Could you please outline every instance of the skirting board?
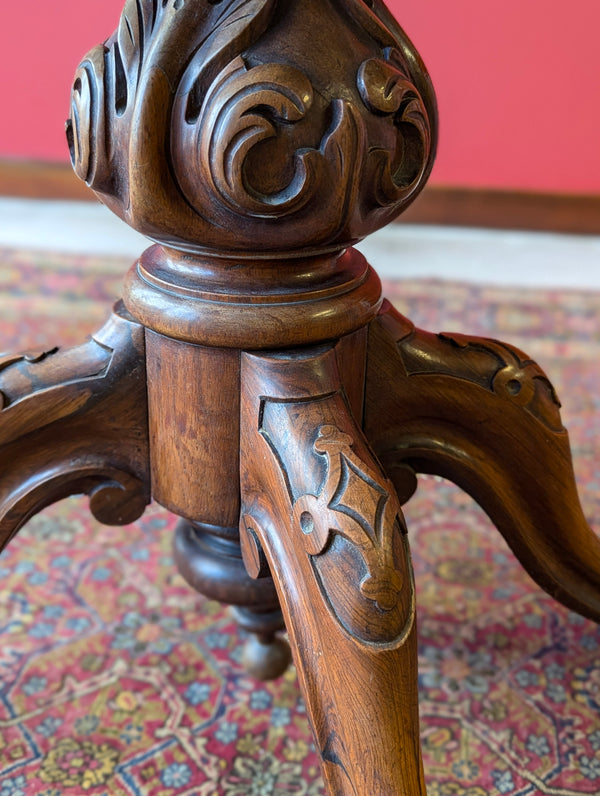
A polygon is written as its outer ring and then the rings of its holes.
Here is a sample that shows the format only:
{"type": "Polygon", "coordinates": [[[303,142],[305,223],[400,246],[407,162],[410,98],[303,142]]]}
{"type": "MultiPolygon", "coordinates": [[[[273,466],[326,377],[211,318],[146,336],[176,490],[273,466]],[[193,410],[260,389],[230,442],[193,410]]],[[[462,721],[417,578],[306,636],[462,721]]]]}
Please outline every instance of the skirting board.
{"type": "MultiPolygon", "coordinates": [[[[547,231],[588,234],[600,234],[600,195],[545,193],[441,186],[433,184],[426,187],[422,193],[399,219],[400,223],[445,225],[547,231]]],[[[91,200],[94,195],[75,176],[67,163],[46,163],[0,159],[0,195],[33,198],[51,198],[67,200],[91,200]]]]}

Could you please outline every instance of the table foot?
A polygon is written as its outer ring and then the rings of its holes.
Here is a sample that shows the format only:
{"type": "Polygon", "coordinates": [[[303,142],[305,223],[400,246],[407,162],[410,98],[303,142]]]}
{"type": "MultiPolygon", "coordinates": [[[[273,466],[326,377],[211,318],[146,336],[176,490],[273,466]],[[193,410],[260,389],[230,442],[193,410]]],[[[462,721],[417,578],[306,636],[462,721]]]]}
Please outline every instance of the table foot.
{"type": "Polygon", "coordinates": [[[173,545],[174,558],[180,573],[192,588],[207,597],[233,606],[233,612],[240,627],[251,634],[244,647],[242,661],[249,673],[260,680],[271,680],[283,674],[290,662],[289,645],[276,634],[285,627],[273,581],[266,569],[263,577],[256,579],[249,576],[243,561],[240,545],[238,528],[221,527],[205,523],[194,523],[181,519],[176,528],[173,545]]]}
{"type": "Polygon", "coordinates": [[[250,634],[244,645],[242,656],[242,662],[247,671],[258,680],[266,681],[275,679],[283,675],[291,662],[291,651],[288,643],[279,633],[285,626],[280,607],[272,611],[261,612],[255,609],[235,605],[232,610],[240,627],[250,634]]]}

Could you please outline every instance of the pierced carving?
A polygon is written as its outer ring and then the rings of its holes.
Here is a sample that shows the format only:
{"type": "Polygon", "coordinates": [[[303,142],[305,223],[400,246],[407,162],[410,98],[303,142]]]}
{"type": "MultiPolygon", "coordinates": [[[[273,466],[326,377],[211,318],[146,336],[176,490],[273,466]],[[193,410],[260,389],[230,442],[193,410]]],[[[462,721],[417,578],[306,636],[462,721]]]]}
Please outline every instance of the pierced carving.
{"type": "Polygon", "coordinates": [[[432,163],[436,105],[427,77],[403,32],[391,24],[382,3],[368,7],[364,2],[325,3],[315,0],[232,0],[217,3],[204,0],[127,0],[116,33],[85,57],[75,76],[67,134],[74,168],[111,209],[148,236],[192,251],[279,252],[285,238],[287,252],[343,248],[390,220],[421,188],[432,163]],[[334,24],[343,34],[325,47],[312,48],[305,33],[330,28],[334,24]],[[304,36],[295,47],[291,42],[304,27],[304,36]]]}

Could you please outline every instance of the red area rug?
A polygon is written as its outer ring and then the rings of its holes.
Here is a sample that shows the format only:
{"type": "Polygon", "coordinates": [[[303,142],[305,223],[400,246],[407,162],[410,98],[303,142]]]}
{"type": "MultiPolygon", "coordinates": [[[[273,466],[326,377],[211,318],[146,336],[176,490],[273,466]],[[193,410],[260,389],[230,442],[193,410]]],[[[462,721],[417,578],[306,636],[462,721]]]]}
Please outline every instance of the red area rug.
{"type": "MultiPolygon", "coordinates": [[[[323,791],[317,758],[293,668],[276,683],[258,684],[239,665],[242,637],[226,608],[193,594],[174,569],[170,548],[174,517],[153,505],[137,524],[123,528],[106,528],[93,521],[82,498],[62,502],[32,520],[0,557],[0,796],[127,795],[319,796],[323,791]]],[[[421,733],[429,796],[572,795],[600,793],[600,628],[554,603],[529,580],[488,520],[469,498],[447,483],[426,478],[406,509],[418,591],[420,647],[421,733]]],[[[563,399],[563,417],[570,433],[584,508],[595,529],[600,529],[600,294],[569,291],[524,291],[424,281],[385,283],[386,295],[422,328],[498,336],[519,346],[540,361],[563,399]]],[[[122,260],[0,250],[0,349],[17,350],[78,343],[103,322],[129,264],[122,260]]]]}

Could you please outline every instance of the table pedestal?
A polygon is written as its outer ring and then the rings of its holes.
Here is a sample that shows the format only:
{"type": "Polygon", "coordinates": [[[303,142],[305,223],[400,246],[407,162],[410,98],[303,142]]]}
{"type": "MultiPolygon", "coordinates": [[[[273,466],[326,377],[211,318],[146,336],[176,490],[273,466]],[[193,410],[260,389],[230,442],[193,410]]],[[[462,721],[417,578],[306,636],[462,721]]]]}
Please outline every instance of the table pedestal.
{"type": "Polygon", "coordinates": [[[600,618],[600,543],[582,516],[556,394],[542,370],[523,353],[499,341],[420,331],[382,299],[379,279],[351,244],[390,220],[413,199],[427,179],[435,151],[436,122],[434,94],[418,54],[379,0],[289,0],[212,0],[128,0],[116,34],[85,57],[75,77],[68,137],[75,170],[117,214],[157,242],[133,265],[112,318],[92,340],[73,350],[3,357],[0,361],[0,547],[38,510],[71,493],[88,493],[92,513],[103,523],[128,523],[140,516],[151,497],[181,517],[174,540],[176,561],[185,579],[203,594],[235,606],[239,623],[254,634],[244,654],[247,666],[258,678],[276,677],[289,663],[289,649],[276,632],[285,626],[331,796],[425,796],[418,723],[415,591],[402,505],[416,488],[416,473],[435,473],[455,481],[485,509],[531,576],[558,601],[599,622],[600,618]]]}

